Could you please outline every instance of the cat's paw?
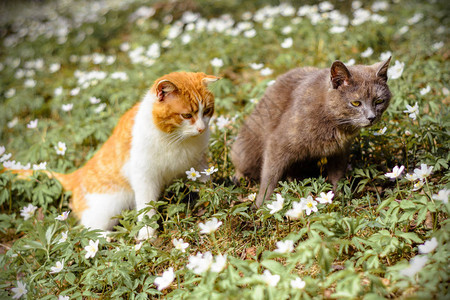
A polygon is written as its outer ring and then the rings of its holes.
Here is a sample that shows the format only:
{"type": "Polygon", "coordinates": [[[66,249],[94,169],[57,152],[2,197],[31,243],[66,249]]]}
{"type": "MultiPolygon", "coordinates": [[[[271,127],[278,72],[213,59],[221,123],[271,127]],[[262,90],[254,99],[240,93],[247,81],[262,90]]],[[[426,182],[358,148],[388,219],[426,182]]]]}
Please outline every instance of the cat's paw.
{"type": "Polygon", "coordinates": [[[142,241],[144,240],[155,239],[157,235],[156,233],[156,229],[153,228],[149,226],[144,226],[144,227],[140,229],[139,234],[138,232],[137,240],[142,241]]]}

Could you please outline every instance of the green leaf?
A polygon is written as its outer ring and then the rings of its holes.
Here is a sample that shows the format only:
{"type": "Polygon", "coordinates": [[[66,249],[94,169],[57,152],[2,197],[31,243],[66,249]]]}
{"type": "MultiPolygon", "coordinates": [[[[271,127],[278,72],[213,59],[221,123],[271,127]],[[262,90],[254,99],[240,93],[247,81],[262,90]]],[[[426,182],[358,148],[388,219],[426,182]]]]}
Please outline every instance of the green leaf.
{"type": "Polygon", "coordinates": [[[286,268],[283,265],[276,261],[272,260],[265,260],[261,262],[262,267],[263,266],[273,273],[278,274],[282,274],[286,272],[286,268]]]}

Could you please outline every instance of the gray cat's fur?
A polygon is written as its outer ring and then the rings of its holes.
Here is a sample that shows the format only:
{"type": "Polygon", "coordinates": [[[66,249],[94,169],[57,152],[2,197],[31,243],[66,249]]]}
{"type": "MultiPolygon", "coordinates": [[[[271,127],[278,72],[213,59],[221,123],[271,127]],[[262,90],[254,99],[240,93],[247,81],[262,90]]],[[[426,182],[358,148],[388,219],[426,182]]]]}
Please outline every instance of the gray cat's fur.
{"type": "Polygon", "coordinates": [[[260,188],[255,204],[259,208],[271,195],[279,180],[290,173],[304,173],[307,165],[313,164],[326,156],[328,177],[335,189],[339,179],[344,176],[347,165],[351,143],[361,128],[370,126],[377,122],[388,106],[391,96],[387,83],[387,71],[390,59],[370,66],[360,65],[346,67],[341,61],[335,61],[330,68],[320,69],[309,67],[294,69],[280,76],[272,86],[268,87],[265,94],[241,129],[232,149],[232,160],[236,169],[236,178],[246,177],[261,181],[260,188]],[[360,106],[354,107],[354,101],[360,101],[360,106]]]}

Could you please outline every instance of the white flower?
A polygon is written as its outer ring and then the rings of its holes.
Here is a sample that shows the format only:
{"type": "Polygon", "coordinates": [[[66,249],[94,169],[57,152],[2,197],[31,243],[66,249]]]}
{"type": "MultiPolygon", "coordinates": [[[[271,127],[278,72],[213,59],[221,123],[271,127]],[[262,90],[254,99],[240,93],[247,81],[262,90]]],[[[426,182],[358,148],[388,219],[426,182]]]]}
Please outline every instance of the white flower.
{"type": "Polygon", "coordinates": [[[183,45],[184,45],[188,44],[191,40],[191,36],[188,34],[186,33],[181,36],[181,41],[183,45]]]}
{"type": "Polygon", "coordinates": [[[278,241],[276,244],[277,248],[274,252],[285,254],[290,253],[294,251],[294,242],[291,240],[287,240],[283,241],[278,241]]]}
{"type": "Polygon", "coordinates": [[[98,53],[94,53],[91,55],[92,61],[95,64],[99,64],[103,63],[103,62],[105,59],[105,55],[98,53]]]}
{"type": "Polygon", "coordinates": [[[7,127],[10,128],[12,128],[17,125],[18,121],[18,118],[16,117],[14,117],[12,121],[11,119],[11,121],[7,123],[7,127]]]}
{"type": "Polygon", "coordinates": [[[425,183],[421,180],[420,180],[414,184],[413,187],[412,191],[416,191],[422,188],[424,184],[425,183]]]}
{"type": "Polygon", "coordinates": [[[267,82],[267,86],[269,86],[273,85],[276,81],[277,80],[271,80],[267,82]]]}
{"type": "Polygon", "coordinates": [[[184,253],[185,251],[186,253],[186,249],[189,245],[189,243],[185,243],[182,238],[178,239],[174,238],[172,241],[173,244],[175,248],[176,249],[184,253]]]}
{"type": "Polygon", "coordinates": [[[13,293],[14,294],[12,298],[14,299],[18,299],[27,294],[26,284],[22,283],[21,281],[17,281],[17,287],[11,289],[11,290],[13,293]]]}
{"type": "Polygon", "coordinates": [[[210,269],[212,272],[219,273],[225,268],[227,259],[227,255],[224,255],[224,256],[220,254],[220,255],[215,256],[214,263],[212,263],[210,269]]]}
{"type": "Polygon", "coordinates": [[[20,215],[25,219],[23,220],[27,220],[33,216],[35,211],[37,208],[37,207],[31,204],[27,205],[29,206],[24,207],[21,211],[20,215]]]}
{"type": "Polygon", "coordinates": [[[303,208],[306,212],[307,215],[310,215],[312,211],[316,212],[318,211],[317,206],[317,202],[313,200],[314,199],[310,196],[309,196],[306,198],[307,199],[303,198],[301,200],[303,203],[304,201],[303,208]]]}
{"type": "Polygon", "coordinates": [[[69,104],[64,104],[62,105],[62,109],[63,111],[68,112],[72,110],[73,108],[73,103],[67,103],[69,104]]]}
{"type": "Polygon", "coordinates": [[[405,25],[406,26],[402,26],[398,31],[398,34],[401,35],[402,35],[409,31],[409,26],[405,25]]]}
{"type": "Polygon", "coordinates": [[[66,144],[63,142],[59,141],[57,145],[54,147],[56,151],[56,152],[58,155],[62,155],[62,157],[65,153],[67,149],[66,144]]]}
{"type": "Polygon", "coordinates": [[[407,110],[402,111],[405,113],[408,113],[410,118],[414,120],[416,120],[417,115],[419,112],[418,103],[416,102],[414,106],[406,105],[407,110]]]}
{"type": "Polygon", "coordinates": [[[329,31],[332,34],[337,34],[342,33],[346,31],[346,27],[344,26],[332,26],[329,31]]]}
{"type": "Polygon", "coordinates": [[[101,102],[101,99],[97,98],[93,96],[89,98],[90,103],[93,104],[97,104],[101,102]]]}
{"type": "Polygon", "coordinates": [[[4,162],[10,159],[12,155],[11,153],[7,153],[9,154],[5,154],[0,158],[0,162],[4,162]]]}
{"type": "Polygon", "coordinates": [[[355,59],[351,58],[353,59],[350,59],[347,63],[346,61],[345,65],[351,66],[355,64],[355,59]]]}
{"type": "Polygon", "coordinates": [[[286,35],[292,32],[292,27],[290,26],[286,26],[282,28],[281,33],[285,35],[286,35]]]}
{"type": "Polygon", "coordinates": [[[129,43],[127,42],[122,43],[119,47],[119,49],[123,52],[125,52],[129,51],[130,47],[129,43]]]}
{"type": "MultiPolygon", "coordinates": [[[[115,72],[110,75],[110,77],[113,79],[117,79],[122,81],[126,81],[128,80],[128,76],[127,73],[123,72],[115,72]]],[[[93,98],[95,98],[94,96],[93,98]]]]}
{"type": "Polygon", "coordinates": [[[419,13],[421,12],[417,13],[414,16],[407,20],[407,23],[410,25],[416,24],[418,22],[423,18],[423,13],[419,13]]]}
{"type": "Polygon", "coordinates": [[[54,63],[50,65],[49,69],[50,73],[54,73],[60,70],[61,65],[58,63],[54,63]]]}
{"type": "Polygon", "coordinates": [[[93,240],[90,240],[88,245],[83,249],[87,251],[86,252],[85,257],[86,259],[95,257],[96,254],[98,250],[99,239],[94,242],[93,240]]]}
{"type": "Polygon", "coordinates": [[[442,41],[438,42],[437,42],[431,45],[432,49],[435,51],[436,51],[443,47],[444,46],[444,42],[442,41]]]}
{"type": "Polygon", "coordinates": [[[370,57],[373,53],[373,49],[370,47],[368,47],[365,51],[361,53],[361,56],[364,57],[370,57]]]}
{"type": "Polygon", "coordinates": [[[435,194],[433,195],[433,199],[441,201],[445,203],[446,204],[448,203],[448,199],[450,194],[450,190],[444,189],[442,190],[440,190],[438,194],[435,194]]]}
{"type": "Polygon", "coordinates": [[[69,296],[65,296],[59,295],[58,298],[58,300],[68,300],[71,298],[69,296]]]}
{"type": "Polygon", "coordinates": [[[195,181],[197,180],[197,178],[201,177],[200,173],[197,171],[196,171],[192,166],[190,170],[185,172],[187,174],[187,178],[190,180],[195,181]]]}
{"type": "Polygon", "coordinates": [[[202,172],[201,173],[206,175],[209,176],[218,171],[218,168],[213,167],[215,166],[211,166],[207,169],[206,169],[202,172]]]}
{"type": "Polygon", "coordinates": [[[13,88],[8,89],[5,93],[5,97],[7,98],[10,98],[14,96],[16,92],[17,91],[13,88]]]}
{"type": "Polygon", "coordinates": [[[417,256],[411,259],[409,267],[406,268],[400,271],[400,274],[406,276],[412,277],[423,268],[428,260],[428,257],[426,256],[417,256]]]}
{"type": "Polygon", "coordinates": [[[431,252],[435,250],[438,245],[437,239],[434,236],[431,240],[427,241],[426,240],[424,244],[418,246],[419,253],[424,254],[430,253],[431,252]]]}
{"type": "Polygon", "coordinates": [[[291,287],[294,289],[303,289],[305,287],[306,283],[301,278],[297,277],[295,280],[291,280],[290,283],[291,287]]]}
{"type": "Polygon", "coordinates": [[[63,90],[63,88],[61,87],[57,87],[56,89],[55,87],[54,94],[56,96],[60,96],[62,94],[63,90]]]}
{"type": "Polygon", "coordinates": [[[364,9],[358,8],[360,9],[356,9],[353,14],[354,15],[354,19],[350,22],[353,26],[357,26],[362,24],[371,19],[371,15],[370,11],[364,9]]]}
{"type": "Polygon", "coordinates": [[[387,127],[386,126],[373,133],[375,136],[379,136],[384,135],[387,130],[387,127]]]}
{"type": "Polygon", "coordinates": [[[261,276],[261,279],[268,285],[272,287],[278,286],[277,285],[280,279],[280,275],[272,275],[270,271],[269,270],[265,270],[261,276]]]}
{"type": "Polygon", "coordinates": [[[104,103],[100,103],[94,110],[95,113],[99,113],[103,111],[106,107],[106,104],[104,103]]]}
{"type": "Polygon", "coordinates": [[[430,175],[432,171],[433,167],[431,166],[429,167],[425,164],[421,164],[420,170],[419,168],[414,169],[414,173],[417,177],[417,178],[421,180],[424,179],[430,175]]]}
{"type": "MultiPolygon", "coordinates": [[[[114,63],[116,59],[116,57],[114,56],[108,55],[110,56],[106,56],[105,63],[108,65],[110,65],[114,63]]],[[[121,73],[123,72],[118,72],[121,73]]]]}
{"type": "Polygon", "coordinates": [[[289,217],[293,219],[297,219],[300,218],[303,214],[303,202],[293,202],[293,208],[287,211],[285,215],[287,216],[285,217],[289,217]]]}
{"type": "Polygon", "coordinates": [[[390,67],[388,70],[388,78],[391,79],[395,79],[399,78],[402,74],[404,67],[404,63],[397,60],[396,59],[394,66],[390,67]]]}
{"type": "Polygon", "coordinates": [[[71,211],[66,211],[56,217],[55,219],[61,221],[65,221],[67,219],[70,212],[71,211]]]}
{"type": "Polygon", "coordinates": [[[382,52],[380,55],[380,60],[384,61],[388,59],[388,58],[392,56],[392,52],[390,51],[385,51],[387,52],[382,52]]]}
{"type": "Polygon", "coordinates": [[[63,232],[61,233],[61,237],[58,241],[58,243],[62,243],[66,241],[68,237],[68,231],[63,232]]]}
{"type": "Polygon", "coordinates": [[[14,76],[16,79],[20,79],[24,77],[25,75],[25,71],[21,69],[18,69],[15,74],[14,76]]]}
{"type": "Polygon", "coordinates": [[[36,120],[29,121],[31,122],[27,124],[27,128],[32,129],[37,128],[38,123],[38,119],[34,119],[36,120]]]}
{"type": "Polygon", "coordinates": [[[244,32],[244,37],[248,38],[252,38],[256,36],[256,31],[255,29],[251,29],[244,32]]]}
{"type": "Polygon", "coordinates": [[[211,220],[207,221],[204,223],[199,223],[200,231],[200,233],[205,234],[209,234],[215,232],[222,224],[223,223],[216,218],[214,216],[211,220]]]}
{"type": "Polygon", "coordinates": [[[334,196],[334,193],[331,191],[330,191],[325,194],[326,193],[322,192],[320,193],[320,197],[316,198],[316,200],[323,204],[328,203],[332,204],[332,200],[334,196]]]}
{"type": "Polygon", "coordinates": [[[46,168],[46,166],[47,162],[42,162],[39,164],[33,164],[33,170],[45,170],[46,168]]]}
{"type": "Polygon", "coordinates": [[[154,283],[157,287],[158,290],[160,291],[168,287],[174,281],[175,277],[174,270],[173,272],[173,267],[170,267],[168,270],[164,271],[161,277],[159,277],[155,278],[154,283]]]}
{"type": "Polygon", "coordinates": [[[420,93],[422,96],[430,92],[431,90],[431,88],[428,84],[426,87],[420,90],[420,93]]]}
{"type": "Polygon", "coordinates": [[[222,116],[219,116],[216,120],[216,125],[219,130],[222,130],[231,123],[230,119],[226,117],[222,116]]]}
{"type": "Polygon", "coordinates": [[[394,167],[392,172],[390,173],[386,173],[385,176],[389,178],[394,179],[400,176],[404,169],[404,168],[403,164],[401,167],[396,166],[394,167]]]}
{"type": "Polygon", "coordinates": [[[284,202],[284,198],[280,195],[282,194],[276,194],[276,201],[274,201],[270,204],[267,205],[267,207],[271,210],[270,213],[271,214],[273,214],[279,211],[283,208],[284,202]]]}
{"type": "Polygon", "coordinates": [[[80,91],[80,87],[76,87],[78,88],[75,88],[70,91],[70,95],[73,96],[74,96],[78,95],[80,91]]]}
{"type": "Polygon", "coordinates": [[[321,11],[330,11],[334,9],[333,3],[332,5],[331,3],[327,1],[320,2],[318,6],[321,11]]]}
{"type": "Polygon", "coordinates": [[[55,266],[51,268],[50,274],[58,273],[62,271],[64,267],[64,259],[61,261],[57,261],[55,266]]]}
{"type": "Polygon", "coordinates": [[[27,78],[24,82],[24,86],[28,88],[32,88],[35,87],[36,83],[36,81],[30,78],[28,80],[27,78]]]}
{"type": "Polygon", "coordinates": [[[142,248],[143,244],[143,242],[141,242],[137,243],[134,247],[134,250],[137,251],[138,251],[142,248]]]}
{"type": "Polygon", "coordinates": [[[287,49],[285,48],[289,48],[292,47],[293,43],[293,39],[291,37],[284,39],[285,40],[281,43],[281,47],[287,49]]]}
{"type": "Polygon", "coordinates": [[[251,193],[253,194],[249,194],[247,198],[249,199],[247,200],[254,201],[256,198],[256,193],[251,193]]]}
{"type": "Polygon", "coordinates": [[[405,175],[405,178],[409,181],[414,181],[418,179],[416,175],[413,173],[414,174],[409,174],[409,173],[405,175]]]}
{"type": "Polygon", "coordinates": [[[372,11],[377,12],[377,11],[386,10],[389,8],[389,3],[385,1],[377,1],[373,3],[371,7],[372,11]]]}
{"type": "Polygon", "coordinates": [[[259,70],[264,67],[264,64],[262,63],[250,63],[249,66],[254,70],[259,70]]]}
{"type": "Polygon", "coordinates": [[[186,267],[190,270],[191,270],[196,274],[198,275],[207,271],[211,266],[213,261],[213,257],[211,253],[209,251],[203,254],[199,252],[194,256],[190,256],[188,265],[186,267]]]}
{"type": "Polygon", "coordinates": [[[267,67],[263,69],[261,69],[260,74],[263,76],[268,76],[272,74],[273,72],[273,70],[267,67]]]}
{"type": "Polygon", "coordinates": [[[217,58],[213,58],[210,62],[213,67],[221,68],[224,64],[224,63],[222,59],[215,57],[217,58]]]}

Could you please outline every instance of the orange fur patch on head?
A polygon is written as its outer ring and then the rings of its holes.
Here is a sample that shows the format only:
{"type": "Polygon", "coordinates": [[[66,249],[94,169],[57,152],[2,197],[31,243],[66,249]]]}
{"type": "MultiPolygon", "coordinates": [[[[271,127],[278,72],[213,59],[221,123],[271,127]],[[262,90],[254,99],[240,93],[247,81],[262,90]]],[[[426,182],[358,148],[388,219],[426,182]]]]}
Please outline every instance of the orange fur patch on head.
{"type": "Polygon", "coordinates": [[[155,125],[163,132],[170,133],[174,131],[184,120],[183,116],[187,116],[192,115],[192,120],[196,120],[196,113],[198,112],[200,105],[206,110],[208,115],[212,115],[214,111],[214,96],[207,88],[208,84],[220,78],[203,73],[181,72],[173,72],[156,80],[152,87],[151,91],[156,94],[158,98],[154,104],[152,114],[155,125]]]}

